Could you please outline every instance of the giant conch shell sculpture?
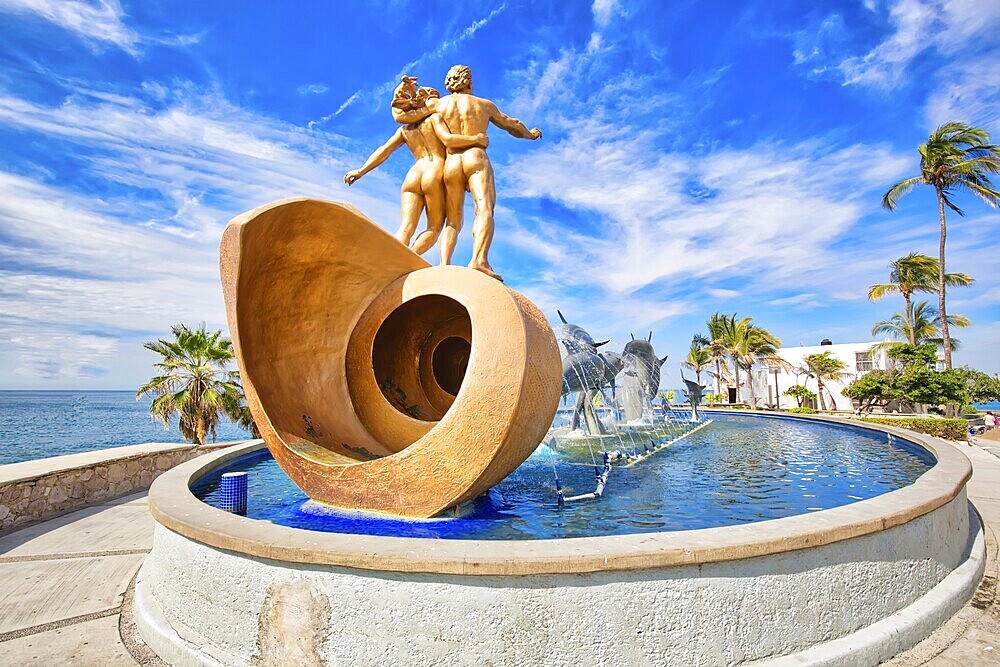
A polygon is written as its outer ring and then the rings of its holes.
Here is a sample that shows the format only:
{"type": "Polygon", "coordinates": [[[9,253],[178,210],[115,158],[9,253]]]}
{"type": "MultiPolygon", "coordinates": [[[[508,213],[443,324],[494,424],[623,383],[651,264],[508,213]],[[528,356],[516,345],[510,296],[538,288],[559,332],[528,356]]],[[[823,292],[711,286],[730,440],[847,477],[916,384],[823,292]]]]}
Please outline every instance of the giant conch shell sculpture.
{"type": "Polygon", "coordinates": [[[279,465],[314,500],[342,507],[425,518],[476,497],[503,479],[531,454],[550,425],[560,399],[561,363],[554,335],[542,314],[528,299],[479,271],[455,266],[432,266],[348,204],[292,198],[263,206],[231,220],[223,234],[220,264],[229,326],[249,407],[267,445],[279,465]]]}

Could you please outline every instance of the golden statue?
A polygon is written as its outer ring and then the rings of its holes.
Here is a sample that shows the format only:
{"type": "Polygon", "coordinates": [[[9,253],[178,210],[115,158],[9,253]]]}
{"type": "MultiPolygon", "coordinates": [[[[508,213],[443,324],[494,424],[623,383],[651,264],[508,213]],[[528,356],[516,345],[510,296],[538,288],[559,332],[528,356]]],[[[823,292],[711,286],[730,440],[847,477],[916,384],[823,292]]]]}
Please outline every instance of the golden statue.
{"type": "MultiPolygon", "coordinates": [[[[350,186],[364,175],[384,162],[396,149],[405,144],[413,154],[415,162],[408,172],[401,189],[401,222],[395,238],[408,247],[418,224],[421,212],[426,209],[427,229],[413,242],[412,251],[421,255],[433,246],[444,225],[445,205],[444,173],[447,147],[457,150],[472,146],[482,149],[489,144],[485,134],[466,136],[451,134],[439,116],[423,113],[419,119],[402,127],[385,143],[373,152],[361,168],[347,173],[343,179],[350,186]]],[[[394,109],[426,109],[426,100],[439,98],[439,92],[429,87],[416,88],[416,77],[404,76],[401,83],[395,90],[392,104],[394,109]]],[[[453,243],[445,256],[445,245],[441,247],[441,265],[449,264],[453,243]]]]}
{"type": "MultiPolygon", "coordinates": [[[[473,197],[475,216],[473,231],[473,254],[469,267],[501,280],[500,276],[493,271],[488,261],[488,253],[494,234],[494,210],[496,199],[494,173],[484,145],[471,142],[446,142],[447,154],[444,167],[444,184],[446,196],[446,226],[441,237],[441,264],[449,263],[462,224],[465,190],[469,191],[473,197]]],[[[432,113],[441,117],[448,131],[464,138],[485,135],[491,122],[515,137],[534,140],[543,136],[538,128],[529,129],[520,121],[501,112],[493,102],[487,99],[473,96],[471,69],[464,65],[454,65],[446,75],[445,85],[450,94],[442,98],[428,97],[423,107],[409,109],[393,106],[393,116],[398,122],[410,124],[421,121],[432,113]]],[[[401,88],[407,84],[406,79],[414,79],[408,84],[412,87],[416,79],[406,76],[401,88]]]]}

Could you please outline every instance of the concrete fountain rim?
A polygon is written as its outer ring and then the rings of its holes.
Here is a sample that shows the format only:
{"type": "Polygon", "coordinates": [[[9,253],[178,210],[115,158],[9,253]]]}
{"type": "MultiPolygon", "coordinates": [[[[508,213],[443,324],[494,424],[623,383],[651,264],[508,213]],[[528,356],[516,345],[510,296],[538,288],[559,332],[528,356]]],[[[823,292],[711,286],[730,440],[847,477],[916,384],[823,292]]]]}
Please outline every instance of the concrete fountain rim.
{"type": "Polygon", "coordinates": [[[836,423],[891,434],[928,450],[937,462],[911,485],[865,500],[812,513],[740,525],[680,531],[589,537],[515,541],[434,539],[329,533],[282,526],[225,512],[196,499],[189,487],[198,479],[237,458],[264,448],[263,441],[253,441],[193,459],[159,476],[149,490],[149,506],[154,519],[169,530],[206,545],[259,558],[294,563],[384,571],[486,576],[506,576],[638,570],[733,561],[812,548],[879,532],[925,515],[958,497],[972,473],[971,461],[947,441],[895,427],[827,416],[794,416],[798,420],[836,423]]]}

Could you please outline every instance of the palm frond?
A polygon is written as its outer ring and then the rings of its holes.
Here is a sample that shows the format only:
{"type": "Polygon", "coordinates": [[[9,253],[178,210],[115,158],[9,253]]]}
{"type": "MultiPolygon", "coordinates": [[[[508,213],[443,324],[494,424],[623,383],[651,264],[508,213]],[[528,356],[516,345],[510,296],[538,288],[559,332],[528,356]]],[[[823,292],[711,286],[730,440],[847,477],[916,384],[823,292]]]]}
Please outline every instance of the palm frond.
{"type": "Polygon", "coordinates": [[[924,182],[923,177],[912,177],[893,185],[884,195],[882,201],[882,206],[891,211],[897,207],[898,201],[917,185],[924,182]]]}

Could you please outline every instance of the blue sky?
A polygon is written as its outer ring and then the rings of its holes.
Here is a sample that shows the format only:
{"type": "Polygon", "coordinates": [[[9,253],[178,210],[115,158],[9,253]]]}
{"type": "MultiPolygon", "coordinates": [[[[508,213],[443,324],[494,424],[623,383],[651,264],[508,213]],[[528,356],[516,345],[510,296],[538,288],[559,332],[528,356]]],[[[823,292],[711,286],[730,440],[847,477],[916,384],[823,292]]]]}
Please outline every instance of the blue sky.
{"type": "MultiPolygon", "coordinates": [[[[901,298],[868,303],[867,286],[887,279],[889,261],[913,250],[936,255],[938,227],[933,192],[916,190],[893,214],[880,209],[880,197],[891,184],[918,171],[916,147],[937,124],[953,118],[983,126],[1000,140],[1000,2],[916,0],[845,2],[625,2],[325,2],[295,3],[0,0],[4,37],[0,42],[0,388],[133,388],[150,375],[153,356],[140,346],[179,321],[226,327],[217,271],[218,239],[229,218],[274,199],[303,195],[350,202],[391,231],[398,225],[398,188],[411,161],[403,151],[349,189],[341,178],[395,131],[389,111],[390,92],[403,72],[441,89],[446,70],[459,61],[472,67],[476,92],[545,134],[537,143],[515,139],[494,128],[489,148],[498,178],[497,234],[490,260],[511,286],[532,298],[554,322],[557,309],[619,349],[630,336],[653,330],[658,353],[670,355],[663,384],[671,387],[691,337],[715,310],[749,316],[790,345],[870,340],[871,325],[901,309],[901,298]]],[[[963,196],[966,218],[949,217],[949,269],[972,274],[977,284],[951,293],[950,310],[972,318],[955,361],[998,373],[1000,213],[963,196]]],[[[471,245],[466,229],[455,259],[467,263],[471,245]]]]}

